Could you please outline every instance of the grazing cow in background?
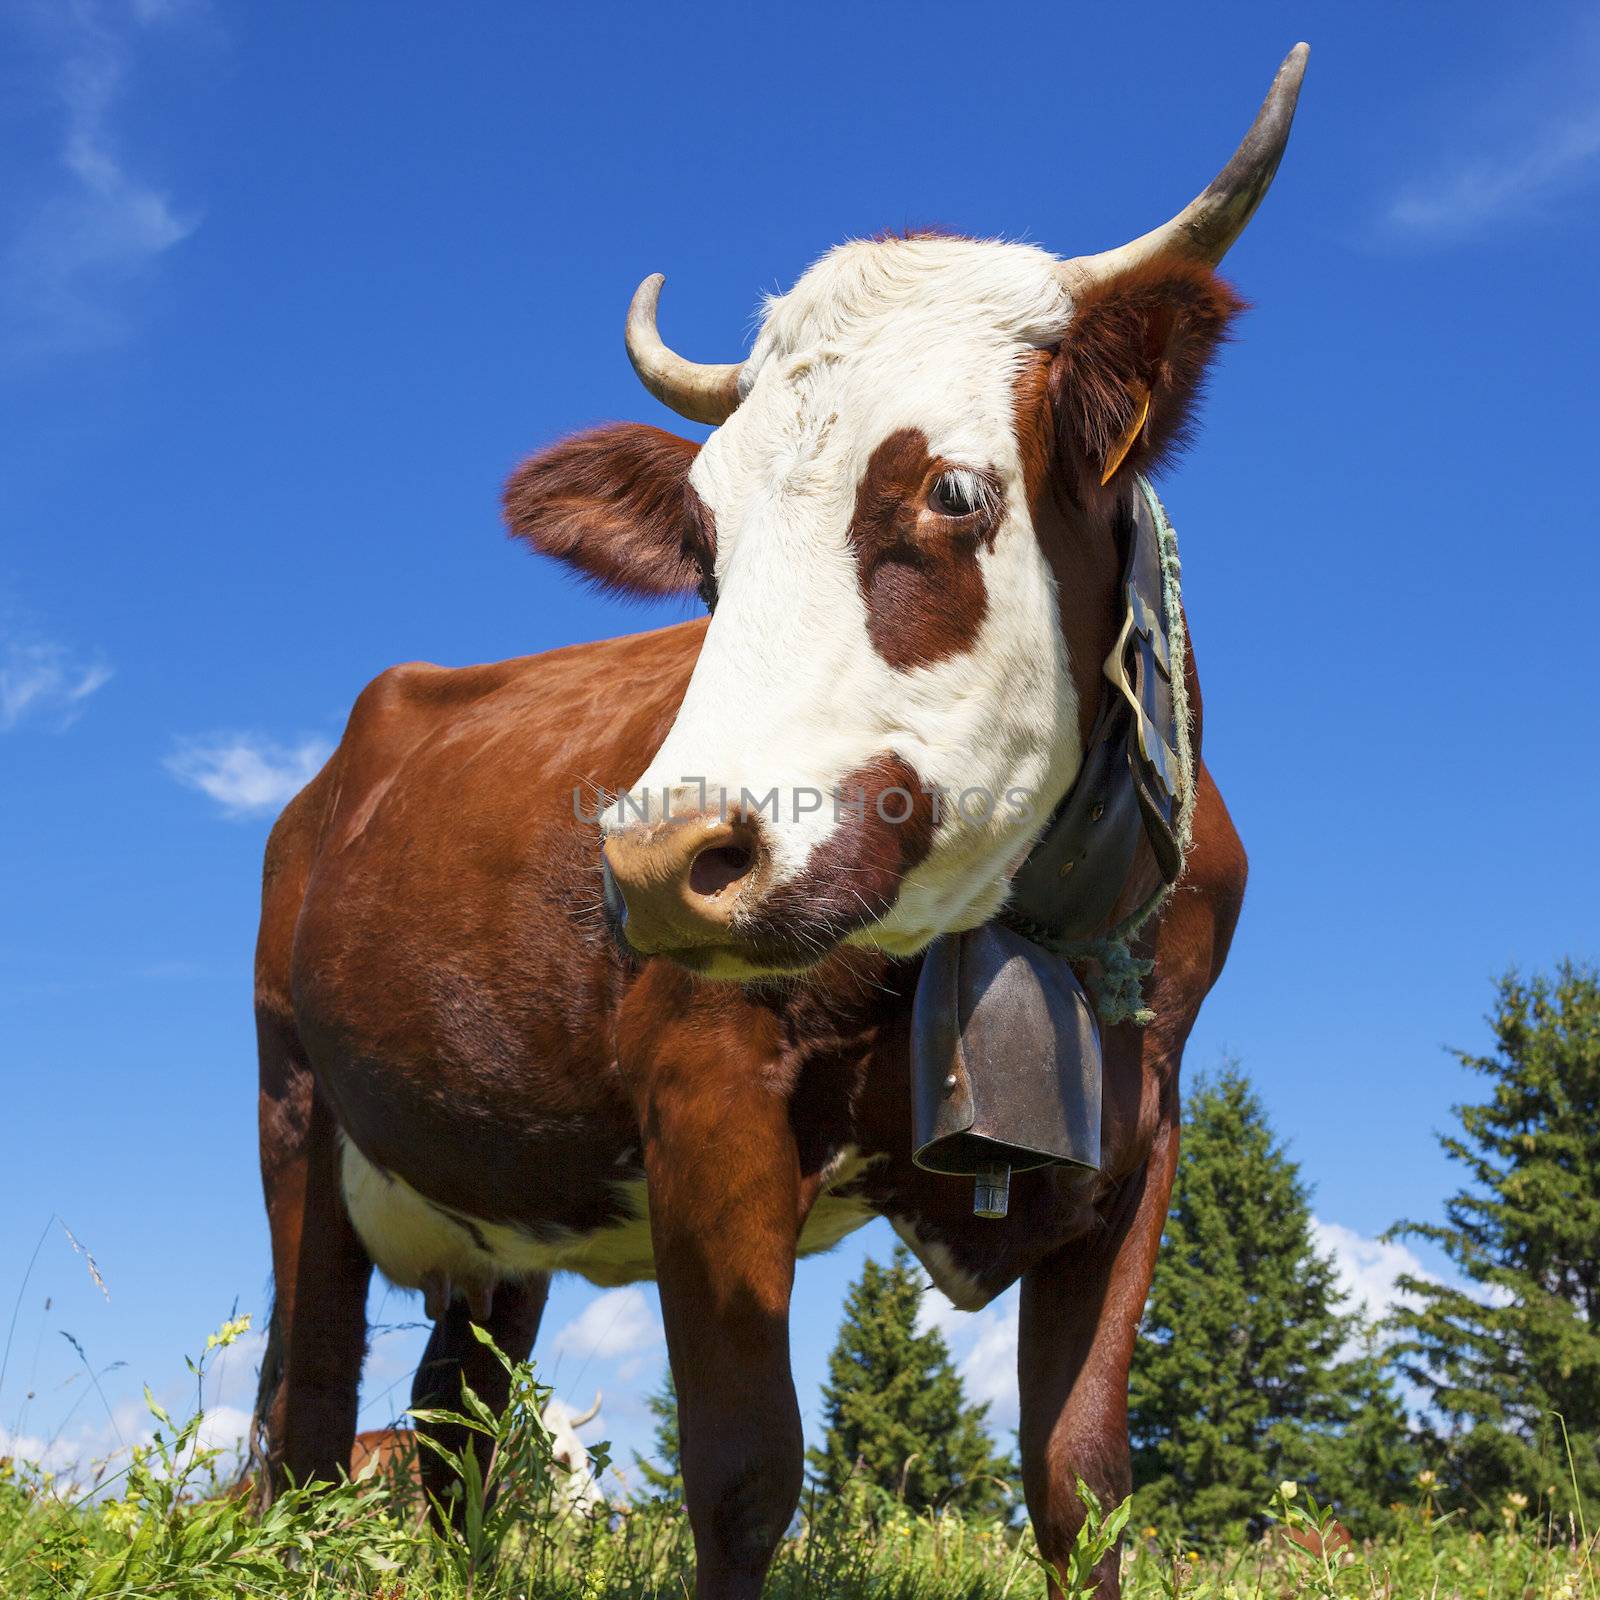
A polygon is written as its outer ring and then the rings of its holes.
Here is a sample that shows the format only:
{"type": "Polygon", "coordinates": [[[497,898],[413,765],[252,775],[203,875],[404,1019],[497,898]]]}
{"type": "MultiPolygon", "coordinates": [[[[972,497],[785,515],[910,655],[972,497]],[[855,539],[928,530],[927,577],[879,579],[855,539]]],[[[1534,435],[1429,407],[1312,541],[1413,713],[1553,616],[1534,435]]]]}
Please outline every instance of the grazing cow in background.
{"type": "Polygon", "coordinates": [[[600,1484],[592,1469],[589,1454],[577,1431],[599,1415],[603,1396],[598,1390],[593,1404],[586,1412],[578,1413],[562,1401],[554,1400],[544,1409],[543,1422],[550,1435],[551,1456],[567,1474],[555,1484],[555,1499],[569,1513],[582,1517],[592,1516],[604,1510],[606,1503],[600,1484]]]}
{"type": "MultiPolygon", "coordinates": [[[[929,942],[996,917],[1040,831],[1040,815],[934,807],[934,790],[1028,791],[1051,807],[1072,788],[1108,687],[1100,669],[1119,643],[1129,509],[1139,484],[1184,438],[1205,372],[1241,304],[1213,270],[1265,194],[1288,135],[1306,52],[1297,46],[1229,167],[1172,222],[1103,255],[1061,259],[1030,246],[957,237],[884,238],[834,249],[769,306],[748,360],[711,368],[675,356],[655,332],[659,278],[645,280],[628,318],[628,351],[654,394],[714,431],[700,444],[648,426],[619,424],[558,443],[516,471],[505,496],[511,532],[617,591],[704,596],[710,618],[490,666],[393,668],[360,694],[338,751],[277,822],[267,849],[257,970],[261,1151],[277,1293],[256,1416],[264,1479],[331,1475],[350,1458],[370,1271],[423,1292],[434,1324],[413,1403],[454,1405],[463,1375],[493,1404],[506,1388],[471,1319],[517,1357],[531,1350],[552,1272],[574,1270],[600,1286],[657,1278],[680,1409],[682,1466],[701,1600],[753,1598],[798,1501],[803,1443],[787,1345],[794,1260],[884,1215],[958,1307],[976,1309],[1021,1279],[1020,1436],[1027,1505],[1046,1560],[1062,1564],[1084,1517],[1077,1478],[1114,1504],[1129,1488],[1126,1377],[1174,1176],[1182,1046],[1226,955],[1245,885],[1245,854],[1200,755],[1200,687],[1187,657],[1192,837],[1180,886],[1140,937],[1153,1022],[1106,1027],[1099,1172],[1051,1166],[1017,1176],[1006,1221],[973,1217],[970,1187],[913,1164],[908,1056],[912,996],[929,942]],[[673,819],[574,808],[575,793],[668,792],[673,819]],[[766,797],[774,788],[795,804],[712,806],[707,792],[766,797]],[[842,811],[800,796],[854,794],[842,811]]],[[[1160,875],[1144,839],[1122,883],[1121,906],[1140,904],[1160,875]]],[[[1100,1594],[1118,1593],[1115,1555],[1101,1563],[1100,1594]]]]}
{"type": "MultiPolygon", "coordinates": [[[[577,1431],[598,1416],[603,1398],[598,1391],[592,1407],[579,1414],[564,1401],[552,1400],[543,1411],[542,1422],[550,1438],[550,1454],[559,1469],[553,1478],[551,1498],[560,1512],[588,1518],[605,1509],[605,1496],[592,1470],[590,1456],[577,1431]]],[[[354,1479],[366,1473],[420,1485],[424,1482],[414,1428],[390,1427],[359,1432],[354,1439],[349,1460],[349,1474],[354,1479]]]]}

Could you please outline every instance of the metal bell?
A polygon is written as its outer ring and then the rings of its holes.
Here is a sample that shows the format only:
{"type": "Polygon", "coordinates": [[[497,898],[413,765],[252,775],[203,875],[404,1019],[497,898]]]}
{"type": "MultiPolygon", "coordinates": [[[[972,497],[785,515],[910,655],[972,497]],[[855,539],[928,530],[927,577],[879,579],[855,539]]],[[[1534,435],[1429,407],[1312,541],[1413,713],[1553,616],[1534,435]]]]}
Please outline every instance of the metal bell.
{"type": "Polygon", "coordinates": [[[1007,1209],[1010,1173],[1059,1162],[1097,1171],[1100,1158],[1102,1050],[1094,1009],[1067,962],[1010,930],[992,923],[966,933],[942,936],[927,949],[913,1005],[913,1160],[926,1171],[976,1177],[975,1214],[1003,1218],[1007,1209]]]}

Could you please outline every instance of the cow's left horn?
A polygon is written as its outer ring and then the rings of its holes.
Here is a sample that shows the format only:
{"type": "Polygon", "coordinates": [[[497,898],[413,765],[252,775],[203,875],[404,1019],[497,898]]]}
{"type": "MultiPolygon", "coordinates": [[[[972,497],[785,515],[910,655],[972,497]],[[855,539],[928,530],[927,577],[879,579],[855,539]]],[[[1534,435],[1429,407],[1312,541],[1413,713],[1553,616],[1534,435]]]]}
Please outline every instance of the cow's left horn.
{"type": "Polygon", "coordinates": [[[590,1409],[581,1415],[574,1416],[570,1419],[569,1426],[574,1430],[589,1423],[598,1415],[602,1405],[603,1391],[597,1390],[594,1402],[590,1409]]]}
{"type": "Polygon", "coordinates": [[[1253,124],[1230,161],[1206,189],[1181,212],[1159,228],[1115,249],[1062,262],[1059,270],[1069,294],[1079,294],[1089,286],[1129,268],[1160,259],[1183,258],[1217,265],[1240,235],[1269,188],[1287,144],[1310,47],[1303,42],[1296,45],[1282,63],[1253,124]]]}
{"type": "Polygon", "coordinates": [[[687,419],[718,426],[734,412],[740,400],[738,384],[742,363],[702,364],[689,361],[667,347],[657,331],[657,309],[664,276],[658,273],[646,278],[634,294],[626,321],[626,347],[633,367],[646,388],[663,403],[687,419]]]}

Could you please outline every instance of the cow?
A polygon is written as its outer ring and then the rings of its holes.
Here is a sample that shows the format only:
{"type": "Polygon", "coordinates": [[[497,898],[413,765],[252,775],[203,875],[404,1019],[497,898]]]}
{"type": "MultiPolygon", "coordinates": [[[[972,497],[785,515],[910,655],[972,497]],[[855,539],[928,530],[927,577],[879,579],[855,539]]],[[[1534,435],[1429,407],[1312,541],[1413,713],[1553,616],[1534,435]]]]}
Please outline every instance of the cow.
{"type": "Polygon", "coordinates": [[[557,1507],[564,1515],[589,1518],[603,1514],[607,1508],[604,1494],[593,1468],[588,1450],[577,1432],[600,1414],[602,1395],[598,1390],[592,1406],[581,1413],[559,1400],[551,1401],[543,1411],[542,1421],[548,1434],[552,1459],[565,1475],[556,1482],[554,1499],[557,1507]]]}
{"type": "MultiPolygon", "coordinates": [[[[256,1411],[264,1483],[334,1477],[351,1452],[371,1271],[424,1294],[432,1328],[413,1403],[453,1406],[464,1378],[491,1404],[505,1397],[505,1376],[470,1324],[518,1358],[532,1350],[552,1273],[574,1271],[601,1287],[656,1280],[680,1410],[681,1460],[700,1600],[753,1598],[797,1506],[804,1452],[788,1342],[795,1261],[884,1216],[958,1308],[978,1309],[1020,1280],[1020,1446],[1026,1503],[1044,1560],[1060,1571],[1085,1517],[1077,1480],[1114,1504],[1130,1489],[1126,1380],[1178,1159],[1179,1060],[1200,1006],[1223,966],[1245,889],[1246,856],[1202,755],[1200,682],[1186,655],[1191,817],[1181,883],[1137,939],[1149,1016],[1104,1026],[1099,1170],[1059,1165],[1016,1174],[1005,1220],[973,1215],[971,1187],[913,1161],[909,1030],[924,951],[998,916],[1041,825],[1036,807],[935,808],[942,790],[1034,794],[1046,809],[1071,791],[1107,688],[1102,666],[1118,641],[1126,507],[1189,433],[1201,383],[1243,303],[1215,270],[1266,192],[1286,143],[1308,51],[1295,47],[1229,166],[1173,220],[1117,249],[1066,259],[1025,244],[922,232],[850,242],[827,253],[766,310],[747,359],[713,366],[678,356],[658,333],[659,276],[646,279],[628,312],[626,348],[647,388],[710,433],[699,443],[641,423],[610,425],[555,443],[514,471],[503,502],[511,535],[616,593],[703,598],[708,613],[677,625],[485,666],[395,666],[360,693],[336,753],[277,820],[266,849],[256,980],[261,1158],[276,1294],[256,1411]]],[[[1140,904],[1158,878],[1150,845],[1140,844],[1118,904],[1140,904]]],[[[1120,1592],[1115,1555],[1096,1574],[1102,1597],[1120,1592]]]]}
{"type": "MultiPolygon", "coordinates": [[[[556,1514],[587,1519],[606,1513],[606,1500],[592,1466],[590,1455],[577,1431],[598,1417],[603,1397],[599,1392],[589,1410],[579,1413],[564,1401],[552,1399],[544,1406],[540,1420],[547,1438],[550,1458],[556,1469],[548,1499],[556,1514]]],[[[408,1487],[422,1488],[427,1480],[420,1463],[414,1428],[390,1427],[359,1432],[354,1439],[349,1460],[350,1478],[375,1476],[408,1487]]],[[[437,1489],[437,1474],[428,1486],[437,1489]]],[[[248,1492],[255,1487],[248,1483],[241,1486],[248,1492]]]]}

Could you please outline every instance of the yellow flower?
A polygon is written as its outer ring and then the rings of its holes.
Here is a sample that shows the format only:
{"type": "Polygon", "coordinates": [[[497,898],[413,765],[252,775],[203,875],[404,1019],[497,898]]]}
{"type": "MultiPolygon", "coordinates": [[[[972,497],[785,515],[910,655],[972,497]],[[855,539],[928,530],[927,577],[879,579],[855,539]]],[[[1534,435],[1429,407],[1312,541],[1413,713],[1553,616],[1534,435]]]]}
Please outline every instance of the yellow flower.
{"type": "Polygon", "coordinates": [[[248,1313],[240,1317],[225,1321],[217,1332],[208,1335],[206,1343],[207,1350],[226,1347],[237,1341],[240,1336],[251,1328],[251,1317],[248,1313]]]}
{"type": "Polygon", "coordinates": [[[1147,1540],[1153,1540],[1157,1538],[1159,1530],[1153,1525],[1147,1525],[1141,1529],[1141,1536],[1147,1540]]]}
{"type": "Polygon", "coordinates": [[[1285,1501],[1294,1500],[1298,1492],[1298,1486],[1295,1480],[1286,1479],[1279,1483],[1279,1493],[1285,1501]]]}
{"type": "Polygon", "coordinates": [[[1417,1475],[1417,1485],[1424,1490],[1432,1490],[1437,1484],[1437,1474],[1431,1469],[1424,1469],[1417,1475]]]}
{"type": "Polygon", "coordinates": [[[1528,1506],[1528,1497],[1524,1494],[1515,1491],[1507,1493],[1506,1500],[1507,1506],[1517,1512],[1523,1511],[1528,1506]]]}

